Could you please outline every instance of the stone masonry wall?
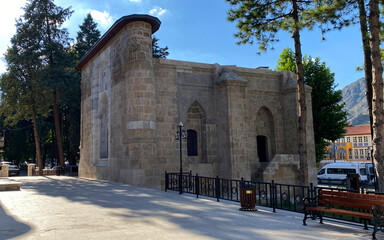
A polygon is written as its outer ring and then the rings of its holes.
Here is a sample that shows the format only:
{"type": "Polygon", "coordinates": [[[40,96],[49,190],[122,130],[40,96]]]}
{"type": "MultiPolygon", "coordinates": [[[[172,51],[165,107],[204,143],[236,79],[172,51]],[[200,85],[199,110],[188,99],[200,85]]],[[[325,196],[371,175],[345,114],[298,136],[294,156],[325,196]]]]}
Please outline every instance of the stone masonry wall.
{"type": "MultiPolygon", "coordinates": [[[[252,180],[257,178],[266,179],[272,178],[285,180],[285,171],[290,171],[289,176],[295,180],[294,170],[296,166],[297,152],[297,106],[294,75],[262,69],[252,69],[197,63],[152,58],[151,37],[151,24],[141,21],[127,23],[82,69],[81,136],[79,176],[82,177],[111,180],[135,185],[160,189],[164,186],[164,172],[178,172],[180,167],[180,153],[179,142],[174,140],[178,122],[183,122],[185,132],[189,129],[197,131],[198,137],[198,156],[187,156],[187,140],[182,140],[183,171],[197,173],[202,176],[219,177],[252,180]],[[258,157],[256,139],[257,135],[266,135],[269,140],[269,162],[261,164],[258,157]]],[[[313,127],[309,116],[307,129],[308,135],[308,157],[311,161],[314,153],[313,127]]],[[[310,169],[310,178],[316,178],[316,173],[310,169]]],[[[307,165],[311,168],[316,162],[311,162],[307,165]]]]}
{"type": "Polygon", "coordinates": [[[275,183],[286,184],[297,185],[300,179],[299,176],[299,172],[300,167],[299,160],[299,155],[293,155],[277,154],[273,159],[268,165],[263,173],[263,177],[264,181],[268,182],[275,181],[275,183]]]}
{"type": "Polygon", "coordinates": [[[245,179],[250,179],[250,168],[247,151],[247,138],[246,115],[246,84],[233,83],[235,84],[228,84],[227,92],[229,101],[228,108],[229,129],[232,129],[229,132],[229,140],[231,144],[231,152],[230,156],[231,160],[232,178],[238,179],[242,177],[245,179]]]}
{"type": "Polygon", "coordinates": [[[217,130],[218,128],[217,135],[217,144],[218,148],[217,157],[216,161],[218,165],[218,175],[223,178],[232,178],[231,159],[231,151],[229,137],[229,132],[223,129],[229,129],[229,120],[228,107],[229,103],[228,96],[228,90],[225,84],[218,84],[215,88],[215,96],[216,94],[215,102],[217,111],[216,116],[217,130]]]}
{"type": "Polygon", "coordinates": [[[3,164],[1,167],[0,173],[0,177],[8,177],[9,173],[9,165],[7,164],[3,164]]]}

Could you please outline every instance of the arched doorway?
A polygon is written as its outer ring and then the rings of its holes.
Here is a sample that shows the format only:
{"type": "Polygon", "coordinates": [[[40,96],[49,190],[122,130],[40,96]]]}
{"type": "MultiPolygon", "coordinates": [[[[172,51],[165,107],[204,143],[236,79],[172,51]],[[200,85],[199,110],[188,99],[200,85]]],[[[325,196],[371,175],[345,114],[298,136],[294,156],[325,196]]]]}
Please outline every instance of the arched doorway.
{"type": "Polygon", "coordinates": [[[256,120],[256,131],[257,135],[256,139],[258,148],[258,156],[264,156],[264,158],[259,160],[259,162],[267,162],[271,161],[276,152],[275,142],[274,123],[273,115],[269,109],[265,107],[261,107],[257,113],[256,120]],[[265,150],[265,155],[260,154],[265,150]],[[259,145],[260,149],[261,152],[259,152],[259,145]]]}
{"type": "Polygon", "coordinates": [[[255,149],[255,153],[250,161],[251,173],[251,180],[258,181],[263,181],[263,174],[269,163],[273,158],[276,153],[275,133],[274,120],[272,113],[267,107],[261,107],[257,112],[253,122],[254,126],[250,126],[253,132],[251,141],[255,141],[252,145],[255,149]]]}

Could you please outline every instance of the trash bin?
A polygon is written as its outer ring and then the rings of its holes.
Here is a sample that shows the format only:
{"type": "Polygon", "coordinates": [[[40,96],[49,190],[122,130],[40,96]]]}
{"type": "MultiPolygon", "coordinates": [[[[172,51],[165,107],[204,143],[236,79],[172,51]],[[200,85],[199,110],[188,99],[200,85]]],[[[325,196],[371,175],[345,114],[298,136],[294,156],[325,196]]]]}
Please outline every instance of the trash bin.
{"type": "Polygon", "coordinates": [[[358,174],[347,174],[346,181],[346,187],[348,190],[352,190],[359,191],[360,189],[360,175],[358,174]]]}
{"type": "Polygon", "coordinates": [[[256,203],[256,189],[255,185],[249,184],[243,184],[241,185],[240,186],[240,196],[241,208],[238,210],[245,211],[257,211],[256,207],[255,209],[256,203]]]}

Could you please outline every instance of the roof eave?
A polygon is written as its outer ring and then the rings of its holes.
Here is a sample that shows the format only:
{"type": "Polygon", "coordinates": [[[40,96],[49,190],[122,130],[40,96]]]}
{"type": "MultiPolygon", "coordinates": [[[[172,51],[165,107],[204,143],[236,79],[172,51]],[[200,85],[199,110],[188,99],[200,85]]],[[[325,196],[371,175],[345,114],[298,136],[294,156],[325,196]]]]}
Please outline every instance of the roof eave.
{"type": "Polygon", "coordinates": [[[159,19],[150,15],[142,14],[132,14],[134,15],[123,16],[112,25],[108,30],[92,47],[80,60],[75,67],[76,70],[82,70],[83,66],[85,66],[88,62],[90,60],[113,38],[124,26],[131,22],[138,21],[143,21],[151,24],[152,28],[152,34],[156,32],[159,29],[161,22],[159,19]]]}

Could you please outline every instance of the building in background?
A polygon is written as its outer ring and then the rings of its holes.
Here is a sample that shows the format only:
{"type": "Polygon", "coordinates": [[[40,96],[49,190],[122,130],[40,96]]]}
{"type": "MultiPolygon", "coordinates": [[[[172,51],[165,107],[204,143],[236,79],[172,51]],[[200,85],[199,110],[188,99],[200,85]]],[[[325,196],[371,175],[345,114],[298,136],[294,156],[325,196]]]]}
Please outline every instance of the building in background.
{"type": "Polygon", "coordinates": [[[338,139],[334,143],[330,142],[328,146],[325,149],[325,160],[345,161],[354,162],[366,162],[370,163],[371,161],[372,140],[371,136],[370,125],[358,125],[356,126],[350,126],[346,127],[346,133],[343,138],[338,139]]]}

